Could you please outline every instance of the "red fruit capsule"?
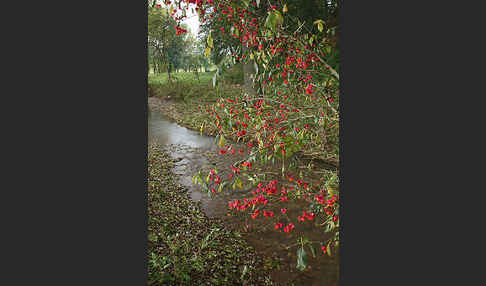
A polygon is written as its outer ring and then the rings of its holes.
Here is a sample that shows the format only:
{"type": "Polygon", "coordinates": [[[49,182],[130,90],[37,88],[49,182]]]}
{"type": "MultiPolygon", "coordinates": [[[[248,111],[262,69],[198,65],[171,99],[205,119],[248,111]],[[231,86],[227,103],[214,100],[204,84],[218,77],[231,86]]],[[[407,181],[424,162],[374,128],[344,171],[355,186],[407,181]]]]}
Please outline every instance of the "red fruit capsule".
{"type": "Polygon", "coordinates": [[[327,252],[327,247],[326,246],[322,246],[321,249],[325,255],[327,252]]]}

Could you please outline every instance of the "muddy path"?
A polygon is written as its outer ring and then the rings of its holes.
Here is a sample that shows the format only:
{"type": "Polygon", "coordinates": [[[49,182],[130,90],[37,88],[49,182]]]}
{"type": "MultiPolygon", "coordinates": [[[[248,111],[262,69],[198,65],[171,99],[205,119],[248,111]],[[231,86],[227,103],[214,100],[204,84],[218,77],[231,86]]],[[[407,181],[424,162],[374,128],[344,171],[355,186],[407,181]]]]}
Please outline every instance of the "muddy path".
{"type": "MultiPolygon", "coordinates": [[[[338,285],[339,267],[339,253],[335,253],[331,256],[322,254],[318,242],[327,239],[326,234],[318,224],[323,222],[317,218],[313,222],[307,221],[303,223],[298,222],[297,218],[309,203],[302,201],[294,201],[290,204],[284,202],[273,205],[275,216],[267,219],[261,216],[253,220],[247,212],[237,213],[228,209],[228,202],[237,199],[252,198],[251,189],[237,189],[228,188],[220,193],[213,194],[203,191],[201,187],[193,184],[192,176],[200,170],[207,174],[209,170],[216,167],[220,172],[221,178],[227,178],[232,163],[244,158],[244,154],[222,155],[218,154],[219,149],[213,137],[201,135],[197,132],[178,125],[165,116],[162,112],[170,108],[170,102],[161,108],[159,99],[156,107],[149,99],[149,143],[157,143],[163,145],[176,160],[173,172],[179,175],[180,183],[188,188],[189,194],[192,200],[199,203],[207,216],[222,219],[226,225],[233,230],[242,234],[246,241],[258,251],[265,259],[265,268],[270,272],[273,279],[279,285],[338,285]],[[310,250],[306,249],[309,266],[304,272],[297,269],[296,246],[286,249],[290,245],[295,245],[303,233],[309,240],[318,243],[314,245],[315,258],[310,250]],[[279,222],[286,223],[291,221],[296,225],[292,233],[285,233],[274,230],[274,223],[279,222]],[[288,208],[286,215],[280,213],[280,208],[288,208]]],[[[246,146],[233,144],[235,148],[247,151],[246,146]]]]}

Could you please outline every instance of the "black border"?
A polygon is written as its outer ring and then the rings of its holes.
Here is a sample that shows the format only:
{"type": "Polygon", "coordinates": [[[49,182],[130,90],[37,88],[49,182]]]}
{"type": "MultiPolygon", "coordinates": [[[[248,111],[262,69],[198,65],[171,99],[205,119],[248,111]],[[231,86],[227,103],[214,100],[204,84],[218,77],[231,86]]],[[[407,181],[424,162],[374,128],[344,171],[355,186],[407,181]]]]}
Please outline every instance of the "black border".
{"type": "Polygon", "coordinates": [[[344,52],[345,48],[344,39],[344,16],[345,14],[343,4],[344,1],[340,0],[338,3],[339,7],[339,33],[340,43],[339,50],[340,54],[339,79],[340,86],[339,101],[339,114],[340,118],[339,127],[339,175],[339,199],[340,203],[339,224],[340,222],[339,231],[339,238],[340,242],[339,249],[339,285],[345,285],[343,271],[346,271],[344,264],[346,260],[344,255],[345,251],[343,246],[344,245],[344,208],[345,204],[344,201],[345,195],[344,187],[345,183],[344,174],[344,123],[344,107],[345,103],[344,88],[344,65],[344,52]]]}
{"type": "Polygon", "coordinates": [[[16,132],[3,138],[13,138],[13,145],[6,149],[12,158],[4,159],[9,173],[2,177],[11,184],[3,188],[5,196],[13,196],[2,200],[8,225],[2,231],[5,249],[1,254],[8,263],[2,276],[2,285],[145,285],[147,280],[147,119],[147,11],[145,1],[109,2],[88,2],[81,3],[43,4],[18,8],[22,13],[10,28],[23,27],[12,32],[20,37],[11,41],[17,51],[8,52],[8,57],[15,61],[5,81],[11,82],[12,76],[20,76],[20,82],[12,85],[12,90],[4,93],[17,102],[10,104],[5,101],[3,107],[14,112],[10,126],[16,132]]]}

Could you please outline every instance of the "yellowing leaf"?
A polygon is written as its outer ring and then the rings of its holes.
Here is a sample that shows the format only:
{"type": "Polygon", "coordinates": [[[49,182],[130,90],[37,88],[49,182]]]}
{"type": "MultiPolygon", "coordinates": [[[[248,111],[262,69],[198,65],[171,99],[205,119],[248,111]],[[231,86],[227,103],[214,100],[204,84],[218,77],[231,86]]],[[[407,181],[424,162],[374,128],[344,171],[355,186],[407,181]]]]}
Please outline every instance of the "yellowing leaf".
{"type": "Polygon", "coordinates": [[[221,192],[226,184],[226,182],[224,182],[224,183],[219,185],[218,190],[218,192],[221,192]]]}
{"type": "Polygon", "coordinates": [[[322,32],[324,28],[323,25],[324,24],[326,23],[324,21],[319,19],[319,20],[314,21],[314,25],[315,23],[318,27],[318,29],[321,33],[322,32]]]}
{"type": "Polygon", "coordinates": [[[287,4],[284,4],[283,11],[282,9],[283,13],[286,13],[288,11],[287,4]]]}
{"type": "Polygon", "coordinates": [[[205,50],[205,57],[209,57],[209,56],[211,52],[211,48],[207,47],[205,50]]]}
{"type": "Polygon", "coordinates": [[[238,177],[235,182],[237,187],[241,189],[242,189],[242,182],[240,178],[238,177]]]}
{"type": "Polygon", "coordinates": [[[208,46],[211,48],[215,47],[213,45],[213,40],[210,32],[207,39],[208,46]]]}
{"type": "Polygon", "coordinates": [[[328,184],[327,189],[330,195],[332,195],[336,194],[336,189],[334,189],[331,185],[330,187],[328,184]]]}
{"type": "Polygon", "coordinates": [[[224,136],[221,135],[218,145],[221,147],[225,146],[226,142],[224,136]]]}

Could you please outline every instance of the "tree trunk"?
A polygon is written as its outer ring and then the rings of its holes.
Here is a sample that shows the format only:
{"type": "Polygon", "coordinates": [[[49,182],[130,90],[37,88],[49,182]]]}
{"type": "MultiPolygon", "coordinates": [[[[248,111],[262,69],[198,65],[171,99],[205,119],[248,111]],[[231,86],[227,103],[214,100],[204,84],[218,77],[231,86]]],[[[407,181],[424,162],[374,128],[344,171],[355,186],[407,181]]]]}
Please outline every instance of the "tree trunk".
{"type": "Polygon", "coordinates": [[[171,65],[169,62],[168,67],[168,81],[171,82],[171,65]]]}
{"type": "Polygon", "coordinates": [[[196,67],[195,71],[198,82],[199,87],[200,85],[200,80],[199,76],[198,67],[196,67]]]}
{"type": "MultiPolygon", "coordinates": [[[[247,63],[243,63],[244,88],[245,90],[249,95],[256,95],[256,91],[253,87],[253,81],[251,77],[252,75],[255,76],[254,63],[254,62],[255,61],[251,60],[247,63]]],[[[245,55],[248,48],[244,45],[243,46],[243,52],[245,55]]]]}

